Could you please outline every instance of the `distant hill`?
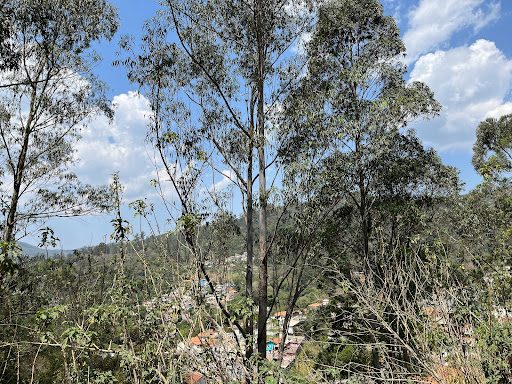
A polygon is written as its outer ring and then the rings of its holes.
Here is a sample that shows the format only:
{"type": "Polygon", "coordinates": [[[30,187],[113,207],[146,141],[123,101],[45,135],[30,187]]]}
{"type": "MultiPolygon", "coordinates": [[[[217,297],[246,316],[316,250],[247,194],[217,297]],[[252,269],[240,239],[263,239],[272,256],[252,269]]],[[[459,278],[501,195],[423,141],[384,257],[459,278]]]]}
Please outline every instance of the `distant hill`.
{"type": "MultiPolygon", "coordinates": [[[[34,246],[27,243],[21,242],[17,242],[17,244],[21,247],[24,254],[31,257],[35,256],[39,254],[43,254],[46,255],[48,251],[48,253],[49,256],[54,256],[62,254],[60,249],[49,249],[46,251],[45,249],[34,246]]],[[[73,250],[62,250],[63,254],[66,255],[73,252],[73,250]]]]}

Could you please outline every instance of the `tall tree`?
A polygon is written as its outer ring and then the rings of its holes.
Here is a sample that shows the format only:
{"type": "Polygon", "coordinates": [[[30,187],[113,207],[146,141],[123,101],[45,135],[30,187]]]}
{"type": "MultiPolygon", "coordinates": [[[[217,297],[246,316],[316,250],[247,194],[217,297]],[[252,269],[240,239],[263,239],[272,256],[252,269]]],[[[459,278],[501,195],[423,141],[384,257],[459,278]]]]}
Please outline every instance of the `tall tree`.
{"type": "Polygon", "coordinates": [[[431,150],[425,150],[413,132],[406,127],[415,119],[435,116],[441,108],[427,86],[420,82],[407,83],[404,78],[406,70],[399,60],[405,49],[392,16],[385,16],[380,2],[373,0],[358,1],[341,0],[327,3],[320,8],[318,22],[306,51],[309,56],[307,72],[301,84],[291,96],[285,106],[288,122],[281,134],[287,135],[288,160],[299,158],[302,163],[292,162],[290,177],[300,177],[303,169],[323,176],[315,182],[336,196],[343,196],[347,204],[352,204],[358,213],[360,254],[368,260],[372,222],[370,210],[383,202],[450,194],[458,188],[456,173],[453,168],[443,166],[438,156],[431,150]]]}
{"type": "MultiPolygon", "coordinates": [[[[266,342],[268,253],[267,236],[267,206],[269,198],[269,188],[266,178],[266,170],[274,161],[276,154],[269,153],[270,119],[289,84],[297,79],[298,70],[285,59],[293,45],[310,24],[309,13],[288,1],[278,0],[256,0],[252,2],[190,0],[185,2],[167,1],[163,10],[148,24],[141,53],[126,61],[130,79],[145,87],[144,92],[150,100],[155,113],[152,133],[157,139],[156,146],[173,147],[180,152],[182,143],[194,143],[204,155],[199,159],[219,173],[227,166],[230,180],[239,187],[244,197],[244,208],[247,224],[246,296],[252,300],[253,241],[254,233],[253,221],[255,184],[258,179],[257,205],[259,212],[259,228],[258,331],[257,348],[261,357],[265,357],[266,342]],[[165,137],[172,138],[172,142],[165,142],[165,137]]],[[[246,357],[252,353],[253,325],[250,319],[246,325],[247,345],[246,357]]]]}
{"type": "MultiPolygon", "coordinates": [[[[376,284],[383,281],[379,270],[382,263],[386,263],[385,255],[392,255],[393,242],[411,235],[406,229],[417,221],[418,216],[404,227],[403,219],[416,211],[411,206],[421,207],[434,199],[456,193],[459,186],[456,172],[453,168],[444,166],[433,150],[426,150],[407,125],[416,119],[434,117],[441,109],[429,88],[423,83],[405,81],[406,68],[399,60],[406,50],[393,17],[384,15],[382,3],[375,0],[334,0],[320,5],[317,23],[306,49],[308,68],[298,88],[292,92],[284,105],[286,120],[283,124],[282,136],[286,136],[286,156],[290,166],[288,176],[291,180],[304,179],[311,174],[310,190],[316,191],[303,198],[323,196],[328,206],[335,204],[338,224],[337,249],[357,260],[367,278],[375,278],[376,284]],[[387,251],[381,248],[377,236],[386,235],[387,251]]],[[[376,328],[368,331],[374,336],[372,362],[377,376],[381,369],[376,328]]],[[[366,319],[377,327],[376,319],[366,319]]]]}
{"type": "Polygon", "coordinates": [[[465,197],[464,202],[468,209],[475,213],[466,215],[470,217],[476,215],[481,223],[478,228],[471,228],[468,233],[477,233],[484,238],[479,242],[473,243],[473,247],[482,250],[480,264],[485,275],[493,271],[500,271],[497,277],[485,282],[490,288],[505,291],[497,301],[501,305],[507,301],[509,280],[507,276],[501,272],[510,264],[510,248],[511,234],[510,223],[512,218],[511,181],[510,174],[512,170],[512,113],[496,119],[490,117],[479,124],[476,131],[477,139],[473,147],[473,153],[472,163],[476,171],[484,177],[484,182],[465,197]],[[491,241],[484,241],[485,238],[492,239],[491,241]]]}
{"type": "Polygon", "coordinates": [[[9,243],[28,226],[50,217],[61,216],[73,216],[105,209],[107,187],[95,188],[81,183],[75,174],[68,169],[74,160],[74,145],[79,138],[81,128],[89,118],[101,111],[112,117],[112,112],[104,93],[105,87],[92,73],[92,68],[99,59],[96,53],[90,49],[93,42],[112,38],[118,27],[116,9],[106,1],[49,0],[22,0],[2,3],[2,33],[6,32],[8,37],[2,39],[2,51],[9,50],[11,61],[1,63],[4,72],[2,78],[2,101],[0,113],[0,144],[1,170],[5,175],[0,193],[1,208],[4,219],[1,225],[2,235],[2,255],[7,252],[9,243]]]}

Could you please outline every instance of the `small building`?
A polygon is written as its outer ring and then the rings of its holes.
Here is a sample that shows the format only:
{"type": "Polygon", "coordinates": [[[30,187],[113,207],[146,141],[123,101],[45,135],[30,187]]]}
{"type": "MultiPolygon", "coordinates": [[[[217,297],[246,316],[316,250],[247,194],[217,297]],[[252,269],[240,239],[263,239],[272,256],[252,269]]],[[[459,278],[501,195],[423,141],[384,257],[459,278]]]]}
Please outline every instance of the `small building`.
{"type": "Polygon", "coordinates": [[[278,346],[279,345],[273,342],[275,341],[269,340],[271,341],[267,341],[266,346],[266,351],[269,352],[273,352],[278,346]]]}
{"type": "Polygon", "coordinates": [[[206,380],[202,374],[198,373],[190,373],[186,375],[185,379],[185,383],[188,384],[207,384],[206,380]]]}
{"type": "Polygon", "coordinates": [[[308,304],[308,308],[313,309],[317,309],[322,306],[323,306],[323,303],[321,302],[316,302],[318,303],[313,303],[309,305],[308,304]]]}

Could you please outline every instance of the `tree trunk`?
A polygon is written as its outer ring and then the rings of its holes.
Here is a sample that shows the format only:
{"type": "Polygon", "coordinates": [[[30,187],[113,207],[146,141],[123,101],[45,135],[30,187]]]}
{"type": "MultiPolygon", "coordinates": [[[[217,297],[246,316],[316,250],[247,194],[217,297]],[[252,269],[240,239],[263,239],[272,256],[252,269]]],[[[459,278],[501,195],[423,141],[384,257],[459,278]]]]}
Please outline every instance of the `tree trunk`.
{"type": "Polygon", "coordinates": [[[258,296],[259,304],[258,319],[258,335],[257,342],[258,352],[261,359],[266,359],[266,341],[267,299],[268,275],[267,259],[268,261],[267,244],[267,202],[266,179],[265,170],[266,166],[265,155],[265,127],[264,104],[265,57],[265,45],[263,31],[262,13],[263,11],[262,0],[256,0],[255,13],[257,48],[257,94],[258,98],[257,109],[258,131],[258,151],[259,173],[259,257],[260,261],[259,272],[259,289],[258,296]]]}
{"type": "Polygon", "coordinates": [[[266,331],[267,309],[268,301],[267,297],[268,277],[268,266],[267,237],[266,231],[267,227],[267,220],[266,216],[267,204],[265,177],[265,160],[264,149],[261,145],[258,149],[259,161],[259,201],[260,205],[259,212],[259,255],[260,259],[259,274],[259,288],[258,335],[257,341],[258,349],[261,359],[266,357],[266,331]]]}
{"type": "MultiPolygon", "coordinates": [[[[2,239],[4,243],[8,243],[13,241],[13,233],[15,224],[15,220],[23,177],[31,132],[31,127],[34,117],[35,110],[36,93],[37,89],[35,85],[34,85],[32,90],[29,114],[25,125],[23,142],[20,154],[18,160],[14,176],[13,190],[6,223],[2,239]]],[[[8,246],[4,245],[2,248],[2,253],[6,254],[8,246]]]]}
{"type": "MultiPolygon", "coordinates": [[[[253,143],[251,137],[249,145],[247,177],[247,209],[246,213],[247,235],[247,240],[246,281],[246,288],[245,292],[247,300],[252,301],[253,297],[253,258],[254,254],[253,223],[253,197],[252,193],[253,183],[253,157],[253,143]]],[[[246,356],[248,359],[252,356],[254,345],[254,319],[252,313],[251,313],[246,322],[246,333],[248,337],[246,341],[246,356]]],[[[251,120],[251,128],[250,133],[253,134],[253,125],[251,120]]]]}

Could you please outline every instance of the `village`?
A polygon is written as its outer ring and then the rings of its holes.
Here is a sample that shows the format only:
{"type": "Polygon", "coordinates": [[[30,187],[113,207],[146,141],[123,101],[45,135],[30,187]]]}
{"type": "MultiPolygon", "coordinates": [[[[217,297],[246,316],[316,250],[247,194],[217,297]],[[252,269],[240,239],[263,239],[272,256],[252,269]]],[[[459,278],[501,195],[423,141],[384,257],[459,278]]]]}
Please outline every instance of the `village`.
{"type": "MultiPolygon", "coordinates": [[[[210,284],[205,278],[197,281],[190,279],[184,281],[186,287],[180,287],[169,293],[141,303],[148,311],[161,311],[161,321],[177,321],[189,319],[199,306],[197,297],[211,310],[218,310],[220,305],[227,305],[238,297],[239,293],[235,284],[231,281],[220,284],[210,284]]],[[[288,370],[292,367],[306,339],[297,329],[306,319],[308,314],[328,305],[329,299],[324,299],[317,302],[312,303],[305,308],[294,310],[290,316],[288,327],[283,334],[283,330],[287,311],[278,311],[269,316],[267,324],[266,359],[279,364],[281,368],[288,370]],[[282,355],[278,352],[282,343],[282,355]]],[[[236,367],[235,357],[240,351],[245,350],[245,341],[237,327],[233,326],[227,327],[206,328],[177,344],[177,353],[195,359],[200,359],[205,356],[231,356],[231,366],[226,368],[232,378],[238,377],[242,374],[243,366],[236,367]]],[[[246,253],[233,255],[225,259],[226,264],[231,268],[246,261],[246,253]]],[[[203,374],[196,372],[191,372],[187,377],[187,384],[201,384],[207,382],[203,374]]],[[[214,264],[208,263],[207,268],[215,268],[214,264]]]]}
{"type": "MultiPolygon", "coordinates": [[[[220,361],[230,379],[238,379],[244,375],[244,368],[237,357],[246,349],[245,340],[237,327],[233,325],[229,327],[216,326],[204,329],[177,343],[177,354],[202,363],[195,365],[203,367],[202,373],[191,369],[186,376],[186,384],[208,384],[208,361],[212,358],[216,359],[217,365],[211,365],[211,369],[217,369],[220,361]]],[[[233,281],[215,284],[204,279],[197,281],[190,279],[185,281],[187,288],[181,287],[166,295],[143,302],[143,306],[148,310],[161,309],[162,321],[173,321],[186,320],[197,311],[199,305],[197,297],[201,298],[202,303],[211,310],[219,310],[220,306],[228,305],[241,296],[233,281]]],[[[291,314],[285,331],[286,311],[279,311],[272,314],[267,321],[266,356],[268,361],[277,364],[284,370],[291,370],[304,345],[308,340],[299,327],[310,316],[320,309],[330,305],[330,299],[322,299],[310,304],[305,308],[294,310],[291,314]]],[[[423,305],[421,311],[430,326],[458,339],[457,343],[465,356],[475,344],[474,327],[469,321],[461,325],[455,319],[456,315],[451,301],[440,299],[423,305]]],[[[435,375],[450,380],[462,375],[461,371],[450,367],[449,349],[442,349],[431,353],[438,366],[435,375]]],[[[493,316],[502,323],[512,322],[512,313],[501,307],[494,307],[493,316]]],[[[236,254],[225,259],[226,264],[231,269],[246,262],[246,254],[236,254]]],[[[364,282],[364,275],[356,272],[353,277],[364,282]]],[[[427,377],[430,383],[438,383],[431,377],[427,377]]],[[[206,266],[211,269],[218,267],[210,263],[206,266]]],[[[330,317],[334,319],[336,313],[330,313],[330,317]]],[[[334,335],[330,331],[329,340],[334,335]]]]}

